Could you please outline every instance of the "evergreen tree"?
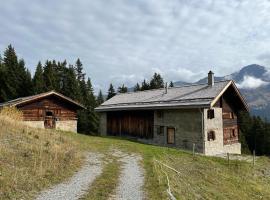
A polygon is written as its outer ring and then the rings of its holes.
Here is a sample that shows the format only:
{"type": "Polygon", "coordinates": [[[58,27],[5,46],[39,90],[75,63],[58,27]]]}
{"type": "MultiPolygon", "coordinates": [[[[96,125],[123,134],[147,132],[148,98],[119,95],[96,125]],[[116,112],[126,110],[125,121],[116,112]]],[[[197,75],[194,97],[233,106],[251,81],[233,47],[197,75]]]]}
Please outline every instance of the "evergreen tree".
{"type": "Polygon", "coordinates": [[[45,86],[43,76],[43,68],[41,62],[39,61],[37,65],[33,79],[33,88],[34,94],[38,94],[44,92],[45,86]]]}
{"type": "Polygon", "coordinates": [[[148,82],[146,82],[145,78],[141,85],[141,91],[148,90],[150,89],[150,86],[148,82]]]}
{"type": "Polygon", "coordinates": [[[79,58],[78,58],[75,65],[75,68],[77,80],[81,81],[85,80],[85,73],[83,73],[83,65],[80,60],[79,58]]]}
{"type": "Polygon", "coordinates": [[[126,93],[128,91],[127,87],[123,84],[122,86],[118,87],[118,92],[121,93],[126,93]]]}
{"type": "Polygon", "coordinates": [[[164,83],[163,79],[160,74],[156,73],[155,72],[151,80],[150,81],[150,89],[158,89],[164,87],[164,83]]]}
{"type": "Polygon", "coordinates": [[[70,65],[69,68],[66,68],[64,74],[65,72],[65,79],[63,81],[63,88],[62,93],[67,96],[77,101],[81,102],[80,91],[80,87],[78,82],[76,78],[76,74],[74,69],[72,65],[70,65]]]}
{"type": "Polygon", "coordinates": [[[96,106],[96,102],[94,94],[94,91],[91,82],[92,81],[88,78],[86,85],[86,88],[84,98],[84,105],[86,106],[86,110],[82,110],[78,112],[79,119],[78,122],[78,129],[81,133],[88,134],[92,134],[97,132],[98,126],[98,117],[94,111],[94,109],[96,106]]]}
{"type": "Polygon", "coordinates": [[[107,100],[111,98],[116,95],[115,89],[114,88],[112,84],[113,83],[111,83],[108,90],[107,100]]]}
{"type": "Polygon", "coordinates": [[[45,64],[44,69],[43,75],[45,86],[45,91],[56,90],[57,86],[56,87],[57,83],[56,75],[52,62],[47,60],[45,64]]]}
{"type": "Polygon", "coordinates": [[[30,71],[27,69],[26,69],[24,60],[22,59],[20,59],[18,63],[18,76],[17,78],[18,82],[18,86],[17,93],[19,97],[22,97],[31,95],[33,90],[32,83],[32,79],[30,71]]]}
{"type": "Polygon", "coordinates": [[[98,107],[100,105],[104,102],[104,99],[101,89],[98,94],[96,102],[98,103],[96,103],[98,107]]]}
{"type": "Polygon", "coordinates": [[[142,90],[141,89],[141,88],[138,82],[134,87],[134,92],[142,90]]]}
{"type": "Polygon", "coordinates": [[[172,81],[171,81],[169,85],[169,87],[174,87],[174,85],[172,81]]]}
{"type": "Polygon", "coordinates": [[[4,70],[5,74],[4,81],[5,81],[7,86],[5,89],[5,93],[8,100],[11,99],[17,98],[18,96],[19,81],[17,77],[19,76],[18,71],[19,73],[18,66],[18,61],[16,53],[14,48],[13,48],[10,44],[4,52],[3,64],[5,69],[4,70]]]}

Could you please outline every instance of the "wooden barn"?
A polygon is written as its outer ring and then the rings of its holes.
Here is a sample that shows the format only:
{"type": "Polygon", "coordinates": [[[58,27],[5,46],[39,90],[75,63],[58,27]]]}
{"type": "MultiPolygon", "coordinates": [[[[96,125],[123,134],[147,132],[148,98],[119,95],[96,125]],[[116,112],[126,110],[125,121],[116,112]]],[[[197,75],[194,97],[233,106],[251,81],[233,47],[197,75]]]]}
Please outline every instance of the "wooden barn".
{"type": "Polygon", "coordinates": [[[195,84],[176,87],[119,94],[105,102],[95,110],[100,113],[100,135],[122,136],[136,139],[143,142],[165,146],[187,149],[191,150],[195,144],[196,151],[208,155],[212,155],[224,153],[241,153],[241,145],[239,141],[239,122],[238,118],[241,111],[248,112],[248,107],[243,97],[240,93],[235,83],[231,80],[214,82],[214,74],[210,71],[208,75],[208,83],[204,84],[195,84]]]}
{"type": "Polygon", "coordinates": [[[13,100],[0,104],[0,107],[13,106],[22,111],[24,123],[32,127],[40,128],[53,129],[59,129],[61,130],[77,132],[77,111],[84,108],[84,106],[71,99],[61,94],[54,91],[48,92],[32,96],[20,98],[13,100]]]}

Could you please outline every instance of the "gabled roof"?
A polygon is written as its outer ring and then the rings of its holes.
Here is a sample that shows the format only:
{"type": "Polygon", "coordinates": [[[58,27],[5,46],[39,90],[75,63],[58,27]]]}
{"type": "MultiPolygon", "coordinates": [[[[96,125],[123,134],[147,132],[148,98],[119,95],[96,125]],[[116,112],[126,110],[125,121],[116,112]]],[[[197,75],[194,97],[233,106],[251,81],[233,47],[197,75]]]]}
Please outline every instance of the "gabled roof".
{"type": "Polygon", "coordinates": [[[53,95],[59,97],[72,104],[80,108],[86,108],[83,105],[75,101],[70,98],[63,95],[57,92],[53,91],[48,91],[50,92],[47,92],[31,96],[18,98],[10,101],[6,102],[0,104],[0,107],[9,106],[18,106],[32,101],[36,100],[53,95]]]}
{"type": "Polygon", "coordinates": [[[164,89],[159,89],[134,92],[119,94],[106,101],[101,105],[94,110],[100,112],[104,111],[123,110],[151,109],[176,108],[202,108],[211,107],[214,105],[214,101],[224,93],[228,87],[232,85],[239,96],[246,109],[249,109],[244,99],[237,88],[233,81],[228,80],[216,82],[212,87],[207,84],[194,84],[177,87],[172,87],[167,89],[167,94],[164,89]]]}

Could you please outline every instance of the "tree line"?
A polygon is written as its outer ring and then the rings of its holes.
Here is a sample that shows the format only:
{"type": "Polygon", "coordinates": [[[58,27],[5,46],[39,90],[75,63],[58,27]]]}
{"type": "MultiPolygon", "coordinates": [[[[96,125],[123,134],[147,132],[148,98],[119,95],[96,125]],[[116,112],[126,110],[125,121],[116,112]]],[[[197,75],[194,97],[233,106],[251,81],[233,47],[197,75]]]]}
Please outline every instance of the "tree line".
{"type": "MultiPolygon", "coordinates": [[[[141,84],[137,83],[136,84],[133,88],[133,92],[142,91],[154,89],[164,88],[165,86],[164,80],[162,76],[160,74],[156,73],[154,73],[154,74],[150,80],[149,83],[145,78],[141,84]]],[[[111,98],[115,95],[116,95],[116,90],[115,90],[113,85],[111,83],[108,90],[107,100],[111,98]]],[[[128,92],[128,88],[123,84],[122,86],[118,87],[117,92],[120,93],[124,93],[128,92]]],[[[174,87],[174,85],[172,81],[171,81],[168,86],[169,87],[174,87]]]]}
{"type": "Polygon", "coordinates": [[[24,60],[18,58],[14,48],[10,44],[5,50],[3,54],[3,59],[0,55],[0,102],[3,102],[21,97],[32,95],[54,90],[77,101],[84,105],[87,108],[78,112],[78,131],[81,133],[90,134],[97,133],[98,125],[98,117],[94,110],[95,107],[104,102],[101,90],[96,98],[94,92],[90,78],[86,78],[86,74],[84,72],[82,63],[79,58],[74,64],[69,64],[65,61],[61,62],[53,60],[48,60],[44,63],[38,62],[32,79],[30,71],[26,68],[24,60]]]}
{"type": "Polygon", "coordinates": [[[240,114],[239,122],[240,128],[240,138],[242,146],[242,151],[243,153],[247,153],[249,154],[255,151],[256,155],[270,155],[270,123],[265,119],[264,121],[261,117],[257,116],[251,116],[249,113],[245,112],[240,114]]]}
{"type": "MultiPolygon", "coordinates": [[[[33,78],[30,72],[27,68],[23,59],[18,57],[13,46],[9,45],[5,50],[3,54],[3,59],[0,54],[0,103],[21,97],[33,95],[54,90],[79,102],[87,108],[78,112],[78,132],[88,134],[97,134],[99,121],[98,115],[94,111],[93,109],[104,102],[104,96],[100,90],[96,98],[94,92],[90,78],[85,76],[82,61],[78,58],[74,64],[68,64],[66,60],[62,61],[50,60],[46,60],[45,63],[38,62],[33,78]]],[[[164,81],[160,74],[155,73],[149,82],[145,80],[140,84],[136,84],[133,91],[140,91],[160,88],[164,87],[164,81]]],[[[107,100],[111,98],[118,93],[124,93],[128,92],[128,88],[123,84],[115,90],[113,85],[110,83],[107,95],[107,100]]],[[[169,86],[173,86],[172,81],[169,86]]]]}

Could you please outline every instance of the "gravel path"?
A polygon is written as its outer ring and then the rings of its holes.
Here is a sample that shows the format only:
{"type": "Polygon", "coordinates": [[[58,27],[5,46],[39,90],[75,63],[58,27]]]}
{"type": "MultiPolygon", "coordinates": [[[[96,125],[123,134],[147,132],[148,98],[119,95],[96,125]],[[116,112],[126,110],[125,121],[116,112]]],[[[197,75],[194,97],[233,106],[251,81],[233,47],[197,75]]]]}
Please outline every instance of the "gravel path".
{"type": "Polygon", "coordinates": [[[98,154],[90,153],[88,154],[87,154],[85,163],[81,169],[68,181],[57,185],[43,192],[38,196],[36,200],[75,200],[80,198],[89,188],[89,187],[96,177],[101,174],[102,170],[101,161],[101,156],[98,154]]]}
{"type": "Polygon", "coordinates": [[[140,165],[140,163],[141,157],[137,155],[133,154],[129,155],[121,152],[116,152],[117,156],[121,157],[120,160],[123,164],[119,184],[116,190],[116,194],[111,196],[110,200],[140,200],[144,199],[144,195],[142,187],[143,187],[144,181],[144,176],[143,169],[140,165]]]}

